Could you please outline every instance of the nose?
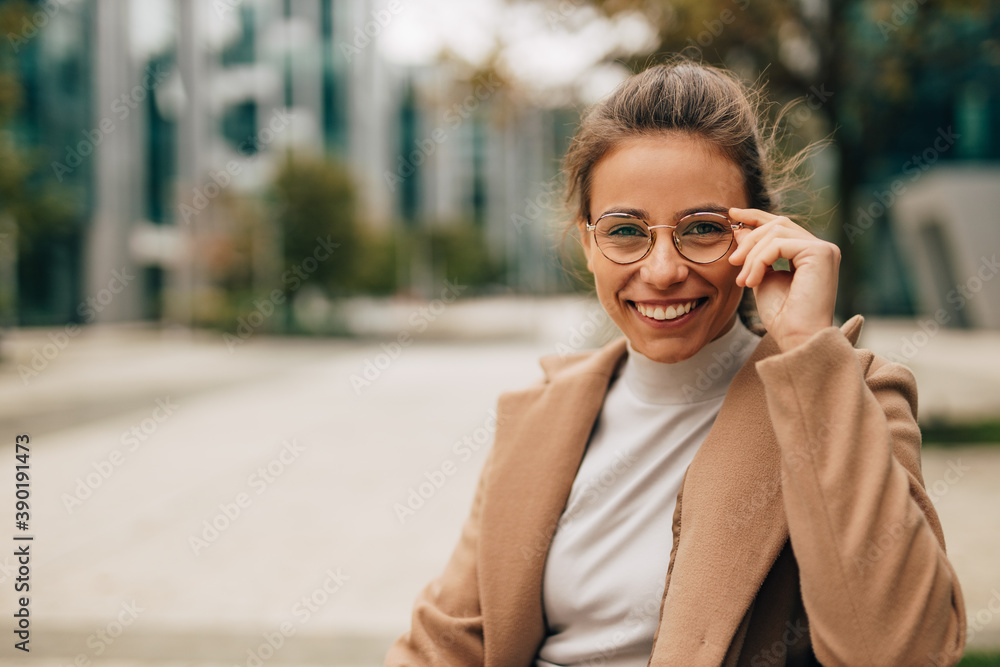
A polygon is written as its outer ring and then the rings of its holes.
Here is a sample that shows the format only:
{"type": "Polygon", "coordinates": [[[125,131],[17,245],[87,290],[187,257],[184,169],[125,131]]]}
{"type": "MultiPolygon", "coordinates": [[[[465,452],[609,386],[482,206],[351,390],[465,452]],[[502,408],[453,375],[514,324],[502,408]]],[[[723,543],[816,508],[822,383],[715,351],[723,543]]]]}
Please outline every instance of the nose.
{"type": "Polygon", "coordinates": [[[640,279],[657,289],[665,289],[671,286],[684,281],[688,276],[689,268],[687,262],[680,254],[674,244],[670,230],[657,230],[654,244],[649,253],[640,263],[639,272],[640,279]]]}

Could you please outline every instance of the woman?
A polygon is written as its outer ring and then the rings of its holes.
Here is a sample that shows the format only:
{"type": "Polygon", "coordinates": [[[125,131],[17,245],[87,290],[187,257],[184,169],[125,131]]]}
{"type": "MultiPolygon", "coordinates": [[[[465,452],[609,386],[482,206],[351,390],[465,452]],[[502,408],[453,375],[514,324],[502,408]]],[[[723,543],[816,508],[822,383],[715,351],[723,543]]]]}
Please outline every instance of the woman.
{"type": "Polygon", "coordinates": [[[443,574],[421,592],[413,612],[412,629],[389,650],[387,665],[944,665],[957,663],[964,647],[965,616],[958,580],[945,555],[943,534],[921,478],[914,378],[908,370],[855,347],[862,318],[833,327],[840,250],[773,211],[777,205],[770,162],[751,95],[730,73],[683,61],[648,69],[625,82],[586,116],[565,160],[571,202],[599,301],[625,337],[595,352],[541,361],[547,377],[540,385],[500,397],[497,433],[460,540],[443,574]],[[789,261],[792,272],[772,269],[778,259],[789,261]],[[749,330],[759,323],[767,333],[761,338],[749,330]]]}

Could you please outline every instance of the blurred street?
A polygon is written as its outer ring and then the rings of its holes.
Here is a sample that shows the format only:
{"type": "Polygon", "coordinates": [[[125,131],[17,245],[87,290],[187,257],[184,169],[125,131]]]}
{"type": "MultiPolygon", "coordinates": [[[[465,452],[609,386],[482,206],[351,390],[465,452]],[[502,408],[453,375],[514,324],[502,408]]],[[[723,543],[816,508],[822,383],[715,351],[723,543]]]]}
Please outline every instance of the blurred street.
{"type": "MultiPolygon", "coordinates": [[[[59,329],[13,330],[3,334],[0,403],[5,471],[11,471],[14,435],[30,433],[32,486],[31,655],[34,665],[138,664],[257,665],[262,664],[378,665],[390,641],[407,628],[413,597],[444,565],[468,508],[493,423],[490,414],[499,392],[525,386],[540,376],[536,358],[576,344],[573,326],[512,340],[443,341],[429,335],[406,347],[339,340],[254,337],[230,352],[220,334],[119,327],[85,329],[25,382],[18,371],[59,329]]],[[[1000,447],[926,448],[923,471],[943,522],[951,558],[962,580],[970,617],[984,621],[972,640],[977,647],[1000,647],[1000,621],[987,606],[1000,589],[995,557],[1000,551],[1000,447]],[[956,482],[948,467],[963,470],[956,482]]],[[[946,415],[962,406],[996,414],[1000,393],[1000,335],[948,333],[935,335],[912,359],[921,387],[921,409],[946,415]]],[[[869,321],[864,340],[887,355],[914,324],[869,321]]],[[[4,472],[2,518],[13,526],[11,472],[4,472]]],[[[0,585],[10,589],[16,559],[0,558],[0,585]]],[[[22,664],[8,641],[0,654],[1,665],[22,664]]],[[[11,621],[14,602],[4,594],[2,616],[11,621]]]]}

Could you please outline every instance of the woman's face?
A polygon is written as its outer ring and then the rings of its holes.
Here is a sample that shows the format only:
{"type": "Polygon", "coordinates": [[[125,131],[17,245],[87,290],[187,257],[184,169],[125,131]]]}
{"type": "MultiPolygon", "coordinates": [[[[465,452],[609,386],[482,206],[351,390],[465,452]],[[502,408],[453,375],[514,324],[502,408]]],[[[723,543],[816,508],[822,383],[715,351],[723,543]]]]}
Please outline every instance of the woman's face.
{"type": "MultiPolygon", "coordinates": [[[[672,363],[691,357],[706,344],[727,332],[734,323],[743,290],[734,283],[741,268],[726,261],[736,244],[719,260],[709,264],[695,264],[680,255],[673,243],[669,229],[655,229],[656,241],[646,258],[628,265],[616,264],[605,257],[597,247],[593,233],[581,228],[589,271],[594,274],[597,295],[606,311],[638,352],[658,362],[672,363]],[[661,318],[670,313],[668,306],[685,308],[691,303],[690,311],[673,319],[655,319],[655,308],[663,308],[661,318]]],[[[682,133],[665,133],[659,136],[631,138],[621,143],[597,163],[592,172],[590,213],[592,222],[605,213],[625,210],[644,219],[650,225],[673,225],[686,214],[699,211],[725,212],[729,207],[748,207],[740,169],[704,139],[682,133]]]]}

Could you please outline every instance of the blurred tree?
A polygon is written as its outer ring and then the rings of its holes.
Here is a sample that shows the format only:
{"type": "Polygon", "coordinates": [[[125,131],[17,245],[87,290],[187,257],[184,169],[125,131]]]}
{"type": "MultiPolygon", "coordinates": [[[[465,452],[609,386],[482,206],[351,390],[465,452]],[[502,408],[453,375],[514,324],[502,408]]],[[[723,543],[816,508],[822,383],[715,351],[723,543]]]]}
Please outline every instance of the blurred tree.
{"type": "MultiPolygon", "coordinates": [[[[869,202],[874,186],[899,174],[909,158],[925,149],[963,115],[962,100],[978,96],[982,139],[940,156],[943,160],[957,157],[1000,158],[1000,113],[989,113],[1000,101],[1000,3],[976,0],[543,0],[558,17],[587,3],[608,16],[637,11],[658,29],[659,45],[651,52],[622,60],[633,72],[646,68],[660,56],[680,52],[703,62],[726,66],[750,81],[766,81],[770,98],[782,104],[797,98],[821,120],[804,139],[813,141],[831,132],[838,152],[836,217],[829,236],[844,250],[839,305],[841,315],[855,312],[866,247],[875,244],[871,237],[857,244],[848,236],[850,224],[856,223],[859,206],[869,202]]],[[[792,128],[802,135],[810,131],[795,122],[792,128]]]]}
{"type": "Polygon", "coordinates": [[[350,286],[355,293],[388,295],[399,292],[405,285],[412,289],[410,273],[416,260],[417,249],[426,254],[429,270],[436,284],[446,279],[456,281],[476,292],[491,291],[504,282],[505,267],[490,256],[486,235],[481,227],[464,220],[442,224],[424,221],[410,228],[398,228],[391,231],[379,232],[366,230],[360,236],[356,255],[359,260],[350,286]]]}
{"type": "Polygon", "coordinates": [[[466,223],[421,227],[418,232],[424,239],[429,252],[434,274],[442,280],[447,279],[456,280],[475,289],[502,283],[504,276],[504,267],[496,261],[491,260],[483,228],[479,226],[466,223]]]}
{"type": "MultiPolygon", "coordinates": [[[[193,321],[199,325],[223,328],[230,327],[232,322],[256,308],[254,302],[271,293],[278,283],[280,243],[275,239],[259,194],[237,192],[229,188],[209,202],[205,215],[207,223],[200,228],[195,248],[197,262],[203,272],[199,296],[195,303],[193,321]]],[[[267,322],[267,330],[281,326],[280,320],[267,322]]]]}
{"type": "MultiPolygon", "coordinates": [[[[31,145],[26,138],[21,117],[25,92],[22,80],[22,63],[19,59],[19,51],[23,49],[22,40],[10,38],[19,35],[32,7],[26,2],[16,0],[12,2],[0,3],[0,34],[6,37],[0,41],[0,222],[11,225],[16,239],[18,256],[28,252],[40,242],[70,232],[77,212],[65,188],[59,185],[48,168],[43,168],[44,156],[41,148],[31,145]]],[[[5,236],[0,239],[0,243],[9,242],[11,232],[1,231],[5,236]]],[[[0,304],[1,313],[11,304],[0,304]]]]}
{"type": "Polygon", "coordinates": [[[323,158],[289,153],[275,178],[271,192],[275,221],[281,234],[283,264],[282,273],[285,288],[297,288],[307,281],[323,287],[328,295],[336,297],[350,292],[354,285],[356,264],[361,260],[357,252],[359,238],[355,187],[346,167],[323,158]]]}
{"type": "Polygon", "coordinates": [[[390,295],[399,290],[400,276],[408,267],[403,265],[409,260],[408,244],[402,240],[403,231],[378,233],[371,230],[364,230],[358,240],[357,255],[360,259],[356,264],[356,272],[353,278],[352,288],[361,294],[390,295]]]}

